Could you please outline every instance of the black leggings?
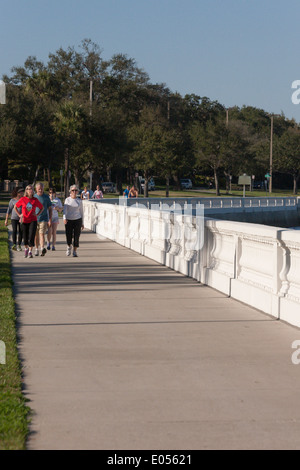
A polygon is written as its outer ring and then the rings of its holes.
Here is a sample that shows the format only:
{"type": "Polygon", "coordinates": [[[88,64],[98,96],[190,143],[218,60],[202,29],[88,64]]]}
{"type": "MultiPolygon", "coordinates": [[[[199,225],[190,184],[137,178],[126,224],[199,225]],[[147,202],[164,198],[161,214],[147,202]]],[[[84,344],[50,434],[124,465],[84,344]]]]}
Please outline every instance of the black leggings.
{"type": "Polygon", "coordinates": [[[22,225],[24,244],[25,246],[28,245],[31,247],[35,246],[34,245],[34,241],[37,227],[37,221],[32,221],[34,222],[27,223],[23,223],[22,225]]]}
{"type": "Polygon", "coordinates": [[[65,227],[66,238],[68,246],[72,245],[72,243],[75,248],[79,247],[79,239],[81,231],[82,221],[81,217],[80,219],[74,220],[67,220],[65,227]]]}
{"type": "Polygon", "coordinates": [[[20,220],[12,219],[11,218],[12,230],[12,240],[14,245],[19,244],[17,245],[21,245],[23,236],[22,230],[22,226],[19,221],[20,220]],[[18,239],[18,244],[17,242],[18,239]]]}

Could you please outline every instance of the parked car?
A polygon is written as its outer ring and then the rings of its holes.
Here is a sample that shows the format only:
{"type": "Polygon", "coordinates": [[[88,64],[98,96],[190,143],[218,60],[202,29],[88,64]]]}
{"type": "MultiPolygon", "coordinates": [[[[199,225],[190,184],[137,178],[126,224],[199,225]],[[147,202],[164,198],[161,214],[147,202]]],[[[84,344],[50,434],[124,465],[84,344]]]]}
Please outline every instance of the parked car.
{"type": "MultiPolygon", "coordinates": [[[[150,178],[148,181],[148,191],[154,191],[155,189],[155,183],[153,179],[154,178],[150,178]]],[[[143,178],[141,178],[140,183],[142,192],[144,192],[145,183],[145,179],[143,178]]]]}
{"type": "Polygon", "coordinates": [[[189,179],[180,179],[180,184],[182,189],[192,189],[192,181],[189,179]]]}
{"type": "Polygon", "coordinates": [[[253,189],[260,189],[264,188],[264,183],[259,181],[254,181],[253,184],[253,189]]]}
{"type": "Polygon", "coordinates": [[[104,193],[115,193],[116,191],[116,185],[114,183],[110,182],[105,182],[103,183],[102,184],[102,188],[104,193]]]}

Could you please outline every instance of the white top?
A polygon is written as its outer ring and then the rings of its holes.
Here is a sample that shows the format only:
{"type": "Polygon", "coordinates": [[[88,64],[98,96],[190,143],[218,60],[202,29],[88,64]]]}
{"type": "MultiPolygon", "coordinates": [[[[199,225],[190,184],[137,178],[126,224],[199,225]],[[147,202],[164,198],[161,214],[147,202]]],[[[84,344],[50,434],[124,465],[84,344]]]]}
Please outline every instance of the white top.
{"type": "Polygon", "coordinates": [[[62,205],[61,200],[57,197],[56,197],[51,200],[52,208],[52,221],[54,220],[58,220],[59,217],[58,212],[55,208],[62,209],[62,205]]]}
{"type": "Polygon", "coordinates": [[[83,220],[84,220],[83,209],[82,201],[80,199],[76,198],[69,197],[65,199],[63,211],[63,219],[72,220],[77,220],[81,218],[82,218],[82,224],[84,223],[83,220]]]}
{"type": "Polygon", "coordinates": [[[89,192],[87,191],[82,191],[81,195],[82,197],[82,199],[89,199],[89,192]]]}

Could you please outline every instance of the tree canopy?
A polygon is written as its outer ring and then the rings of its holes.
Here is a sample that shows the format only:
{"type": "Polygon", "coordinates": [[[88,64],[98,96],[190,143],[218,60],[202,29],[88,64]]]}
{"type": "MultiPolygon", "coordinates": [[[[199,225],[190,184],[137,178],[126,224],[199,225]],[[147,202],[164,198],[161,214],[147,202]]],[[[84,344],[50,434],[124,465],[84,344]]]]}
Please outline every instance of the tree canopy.
{"type": "MultiPolygon", "coordinates": [[[[7,104],[0,107],[0,178],[35,180],[43,170],[50,183],[63,170],[66,189],[71,177],[80,186],[87,177],[87,172],[93,172],[96,179],[113,177],[121,193],[123,183],[132,183],[137,172],[146,180],[145,196],[149,177],[155,176],[166,181],[168,191],[170,179],[179,187],[180,178],[203,173],[214,179],[217,194],[219,194],[220,179],[225,180],[227,189],[229,179],[245,172],[262,178],[269,168],[270,128],[270,116],[266,111],[249,106],[226,109],[224,105],[205,96],[190,94],[182,97],[179,93],[172,93],[165,84],[151,84],[148,74],[136,65],[136,61],[124,54],[116,54],[109,60],[103,60],[101,48],[89,39],[83,39],[77,51],[73,46],[50,53],[46,64],[30,55],[22,67],[13,67],[10,76],[2,77],[7,85],[7,104]]],[[[299,176],[299,125],[293,120],[288,120],[283,115],[274,117],[274,162],[273,171],[280,175],[290,175],[296,193],[299,176]]]]}

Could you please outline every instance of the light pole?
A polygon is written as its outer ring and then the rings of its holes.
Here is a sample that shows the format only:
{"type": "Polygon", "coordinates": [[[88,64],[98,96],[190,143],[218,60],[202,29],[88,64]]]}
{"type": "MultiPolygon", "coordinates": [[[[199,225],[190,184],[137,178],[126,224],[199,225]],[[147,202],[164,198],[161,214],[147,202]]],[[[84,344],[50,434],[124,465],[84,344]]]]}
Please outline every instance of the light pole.
{"type": "Polygon", "coordinates": [[[90,82],[90,116],[92,116],[92,110],[93,94],[93,80],[91,77],[90,82]]]}
{"type": "Polygon", "coordinates": [[[272,175],[273,157],[273,120],[274,116],[272,114],[271,117],[271,126],[270,145],[270,165],[269,176],[270,174],[269,181],[269,192],[271,195],[272,191],[272,175]]]}
{"type": "Polygon", "coordinates": [[[270,115],[269,115],[271,119],[271,125],[270,144],[270,158],[269,183],[269,193],[272,193],[272,180],[273,162],[273,124],[274,116],[279,117],[281,116],[277,114],[272,114],[270,115]]]}

